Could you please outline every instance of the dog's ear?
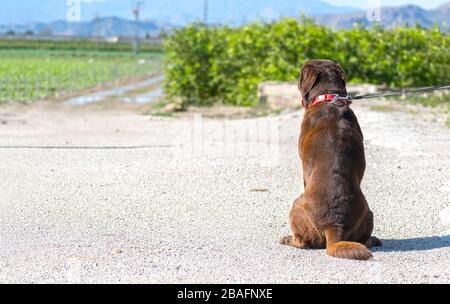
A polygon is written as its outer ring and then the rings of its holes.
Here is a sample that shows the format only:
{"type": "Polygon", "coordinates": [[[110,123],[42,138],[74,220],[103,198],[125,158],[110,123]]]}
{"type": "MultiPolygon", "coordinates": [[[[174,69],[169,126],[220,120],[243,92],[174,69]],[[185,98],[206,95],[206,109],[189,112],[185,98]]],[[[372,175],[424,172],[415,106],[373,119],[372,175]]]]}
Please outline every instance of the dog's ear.
{"type": "Polygon", "coordinates": [[[312,89],[316,83],[319,77],[320,73],[314,66],[310,65],[304,65],[301,70],[300,75],[300,77],[298,87],[301,94],[304,99],[308,99],[306,97],[308,94],[312,89]]]}
{"type": "Polygon", "coordinates": [[[343,82],[344,86],[346,85],[346,77],[345,72],[342,67],[338,62],[336,65],[338,72],[339,76],[343,82]]]}

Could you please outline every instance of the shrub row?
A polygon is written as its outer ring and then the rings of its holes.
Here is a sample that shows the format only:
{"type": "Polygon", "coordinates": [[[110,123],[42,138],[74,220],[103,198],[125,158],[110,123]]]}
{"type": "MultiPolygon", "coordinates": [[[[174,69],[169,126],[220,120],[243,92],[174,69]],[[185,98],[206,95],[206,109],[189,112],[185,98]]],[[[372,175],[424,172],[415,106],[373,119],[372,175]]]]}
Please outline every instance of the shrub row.
{"type": "Polygon", "coordinates": [[[300,21],[293,18],[286,18],[273,23],[256,23],[237,28],[225,26],[207,27],[201,24],[193,24],[176,30],[166,38],[164,43],[165,55],[166,92],[172,97],[181,98],[185,105],[210,105],[216,102],[235,105],[257,105],[257,87],[260,82],[269,80],[288,81],[296,81],[300,67],[306,60],[316,58],[326,58],[339,62],[344,68],[351,82],[362,83],[384,84],[393,87],[425,86],[450,83],[450,36],[436,27],[429,29],[419,27],[386,29],[379,27],[368,29],[359,26],[349,30],[334,31],[326,27],[320,26],[309,19],[304,18],[300,21]]]}

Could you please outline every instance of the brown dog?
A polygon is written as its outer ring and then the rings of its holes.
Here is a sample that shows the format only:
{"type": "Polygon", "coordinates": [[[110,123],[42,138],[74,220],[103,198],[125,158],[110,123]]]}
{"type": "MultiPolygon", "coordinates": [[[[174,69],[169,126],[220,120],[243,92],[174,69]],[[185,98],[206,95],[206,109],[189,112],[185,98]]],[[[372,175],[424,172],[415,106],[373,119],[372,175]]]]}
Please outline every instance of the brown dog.
{"type": "Polygon", "coordinates": [[[349,106],[351,102],[347,98],[345,74],[340,65],[328,60],[311,60],[304,65],[301,72],[299,87],[306,108],[301,128],[299,151],[303,166],[304,192],[295,202],[290,213],[290,223],[293,235],[282,238],[279,243],[303,249],[326,249],[327,254],[334,257],[361,260],[367,260],[373,256],[367,247],[381,246],[381,240],[371,236],[373,228],[373,215],[369,208],[360,186],[366,167],[362,133],[356,117],[349,106]]]}

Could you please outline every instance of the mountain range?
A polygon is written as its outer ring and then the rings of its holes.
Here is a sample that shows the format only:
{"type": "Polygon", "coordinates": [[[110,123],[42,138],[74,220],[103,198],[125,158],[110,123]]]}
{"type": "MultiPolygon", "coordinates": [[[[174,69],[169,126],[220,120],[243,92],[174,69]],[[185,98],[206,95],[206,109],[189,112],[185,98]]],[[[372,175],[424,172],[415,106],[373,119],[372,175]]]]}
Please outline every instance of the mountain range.
{"type": "MultiPolygon", "coordinates": [[[[426,27],[430,27],[436,24],[443,28],[449,28],[450,24],[450,2],[448,2],[432,10],[426,10],[418,6],[408,5],[397,7],[385,7],[381,8],[381,19],[378,23],[386,27],[391,27],[395,25],[404,26],[413,26],[416,24],[426,27]]],[[[360,24],[364,26],[372,26],[374,23],[369,22],[366,12],[349,12],[351,13],[337,14],[327,14],[319,16],[315,16],[316,21],[321,24],[334,28],[334,29],[351,28],[356,24],[360,24]]]]}
{"type": "Polygon", "coordinates": [[[0,34],[13,32],[17,34],[31,33],[36,36],[37,35],[48,36],[49,34],[59,36],[94,37],[111,37],[116,36],[131,37],[136,35],[137,32],[140,37],[148,36],[153,37],[157,36],[166,29],[174,27],[172,25],[155,21],[144,21],[138,22],[117,17],[101,17],[85,22],[69,22],[60,20],[48,23],[40,22],[32,22],[24,25],[16,24],[4,26],[0,24],[0,34]]]}
{"type": "MultiPolygon", "coordinates": [[[[1,0],[0,5],[0,30],[0,34],[10,31],[18,33],[32,32],[36,35],[42,33],[57,35],[86,37],[93,36],[134,36],[137,31],[142,36],[146,35],[155,36],[165,29],[184,25],[190,22],[202,20],[204,0],[147,0],[141,10],[141,22],[130,21],[133,17],[132,10],[134,1],[114,0],[82,0],[80,22],[70,22],[66,20],[67,8],[66,0],[25,0],[21,1],[1,0]]],[[[257,20],[272,21],[284,16],[297,17],[302,13],[314,17],[318,23],[337,29],[344,28],[350,28],[357,23],[367,26],[373,25],[367,19],[366,12],[350,7],[344,7],[334,6],[322,1],[314,0],[209,0],[208,20],[209,24],[223,24],[238,25],[257,20]]],[[[386,7],[381,10],[381,24],[387,27],[395,25],[413,25],[417,23],[427,27],[437,23],[443,27],[450,25],[450,1],[436,9],[426,10],[418,6],[410,5],[395,7],[386,7]]]]}
{"type": "MultiPolygon", "coordinates": [[[[265,20],[275,19],[281,16],[298,16],[302,10],[307,15],[345,13],[357,11],[355,8],[335,6],[320,0],[208,0],[208,18],[210,23],[227,23],[235,25],[244,22],[256,20],[260,18],[265,20]]],[[[33,21],[48,22],[66,19],[67,13],[71,6],[66,5],[71,1],[61,0],[0,0],[0,23],[5,25],[29,23],[33,21]]],[[[142,0],[141,16],[143,20],[155,20],[176,25],[182,25],[197,20],[202,20],[204,15],[204,0],[142,0]]],[[[97,13],[101,17],[114,16],[126,19],[133,19],[132,11],[138,0],[80,0],[81,4],[80,16],[82,21],[91,21],[97,13]]]]}

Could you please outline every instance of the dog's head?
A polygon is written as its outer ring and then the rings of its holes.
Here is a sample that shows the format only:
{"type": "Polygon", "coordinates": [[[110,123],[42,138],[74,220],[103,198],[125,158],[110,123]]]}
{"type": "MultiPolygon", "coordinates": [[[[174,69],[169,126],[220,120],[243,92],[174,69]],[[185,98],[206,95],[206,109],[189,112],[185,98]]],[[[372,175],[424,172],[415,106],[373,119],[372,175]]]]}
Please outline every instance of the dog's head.
{"type": "Polygon", "coordinates": [[[317,96],[325,94],[339,94],[342,96],[347,96],[345,72],[340,65],[329,60],[310,60],[304,64],[300,72],[299,89],[304,100],[304,105],[307,106],[317,96]]]}

